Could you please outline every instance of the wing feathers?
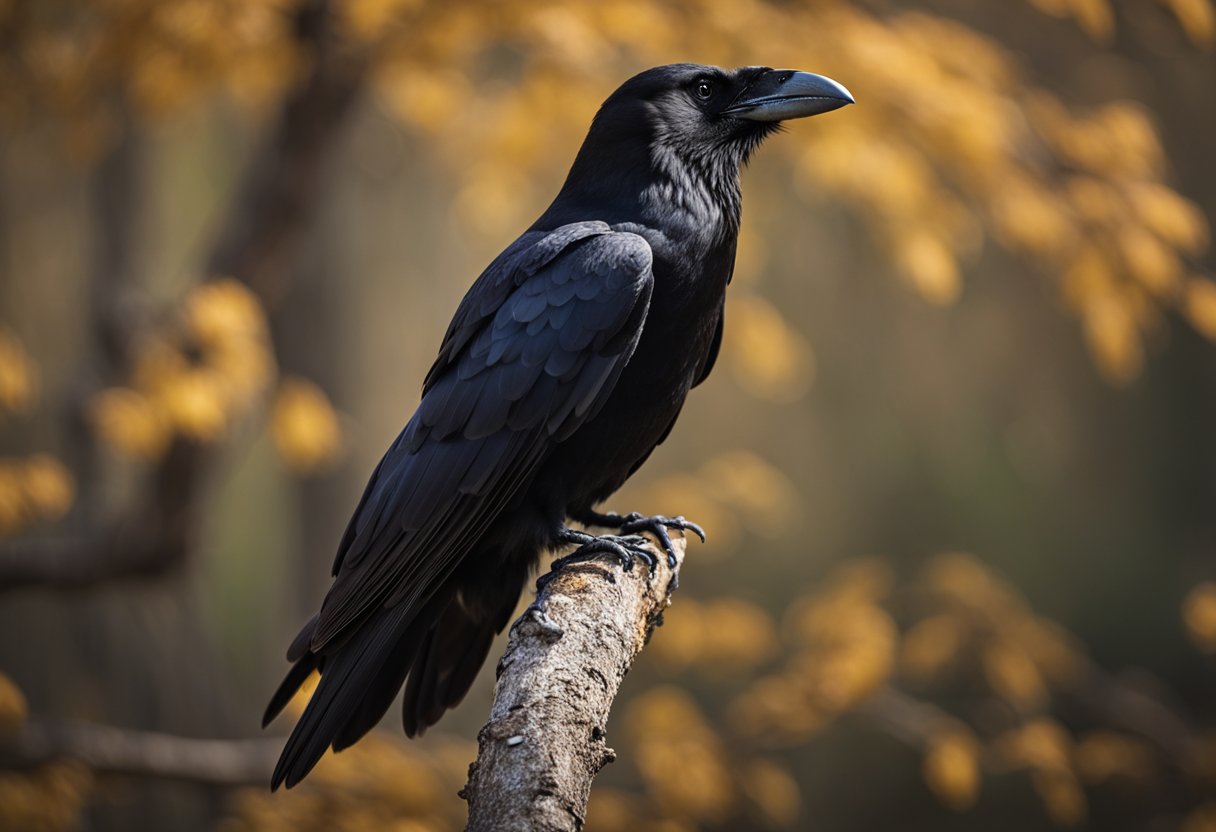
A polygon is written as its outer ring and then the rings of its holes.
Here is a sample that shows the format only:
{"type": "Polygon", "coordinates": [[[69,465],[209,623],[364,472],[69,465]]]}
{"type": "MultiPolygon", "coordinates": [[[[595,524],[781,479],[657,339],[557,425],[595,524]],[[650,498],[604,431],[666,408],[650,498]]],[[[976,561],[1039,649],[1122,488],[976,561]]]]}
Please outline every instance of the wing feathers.
{"type": "Polygon", "coordinates": [[[652,284],[649,246],[637,235],[612,231],[602,223],[578,223],[541,237],[526,235],[491,266],[463,302],[428,378],[419,408],[373,476],[337,566],[337,577],[314,626],[309,648],[320,654],[376,609],[401,603],[415,608],[433,594],[498,515],[519,494],[553,443],[567,437],[603,404],[639,339],[652,284]]]}

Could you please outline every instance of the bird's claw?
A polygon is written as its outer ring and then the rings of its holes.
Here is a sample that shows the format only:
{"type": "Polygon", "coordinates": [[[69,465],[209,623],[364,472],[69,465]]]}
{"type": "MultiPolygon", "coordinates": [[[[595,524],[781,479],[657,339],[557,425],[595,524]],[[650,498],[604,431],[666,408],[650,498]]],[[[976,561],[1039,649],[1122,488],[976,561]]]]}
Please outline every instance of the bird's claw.
{"type": "Polygon", "coordinates": [[[646,563],[650,574],[654,574],[658,561],[654,554],[647,548],[648,542],[645,537],[635,534],[596,536],[568,529],[563,536],[563,540],[580,544],[578,549],[553,561],[549,572],[539,577],[536,583],[537,593],[541,592],[556,576],[564,568],[575,564],[588,562],[607,554],[615,556],[621,564],[623,570],[627,572],[632,571],[635,561],[639,559],[646,563]]]}
{"type": "Polygon", "coordinates": [[[669,529],[677,529],[681,531],[691,531],[704,543],[706,539],[705,531],[697,524],[687,520],[683,516],[670,517],[659,515],[648,516],[637,513],[632,513],[623,517],[619,529],[622,534],[635,534],[639,532],[649,532],[655,536],[666,553],[669,567],[675,568],[677,561],[673,543],[668,532],[669,529]]]}

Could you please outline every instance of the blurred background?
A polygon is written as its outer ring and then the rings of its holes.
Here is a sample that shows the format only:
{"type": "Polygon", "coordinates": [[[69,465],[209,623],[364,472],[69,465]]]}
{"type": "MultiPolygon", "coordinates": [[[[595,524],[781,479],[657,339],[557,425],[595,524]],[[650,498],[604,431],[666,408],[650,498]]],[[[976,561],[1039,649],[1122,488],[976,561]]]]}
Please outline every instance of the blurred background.
{"type": "Polygon", "coordinates": [[[1216,13],[1211,0],[913,0],[611,0],[594,4],[504,0],[2,0],[0,13],[0,829],[447,830],[463,828],[460,788],[492,695],[492,674],[423,741],[405,743],[393,708],[379,733],[321,765],[300,789],[271,796],[265,786],[289,718],[259,732],[262,706],[285,670],[284,647],[326,590],[333,549],[368,473],[409,415],[452,310],[480,269],[548,204],[602,98],[635,71],[675,60],[804,68],[841,80],[859,104],[772,137],[744,176],[744,226],[719,370],[693,394],[676,432],[609,508],[686,515],[707,527],[709,544],[691,544],[677,601],[623,688],[608,731],[620,758],[596,780],[588,830],[1216,830],[1216,301],[1209,219],[1216,210],[1216,13]]]}

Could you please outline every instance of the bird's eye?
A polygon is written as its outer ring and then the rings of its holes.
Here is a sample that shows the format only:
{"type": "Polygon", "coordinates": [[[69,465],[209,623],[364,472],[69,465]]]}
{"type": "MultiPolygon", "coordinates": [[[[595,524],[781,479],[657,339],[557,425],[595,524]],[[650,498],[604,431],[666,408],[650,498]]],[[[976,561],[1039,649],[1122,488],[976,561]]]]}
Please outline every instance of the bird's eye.
{"type": "Polygon", "coordinates": [[[695,87],[695,93],[697,97],[703,100],[706,100],[710,98],[713,92],[713,88],[710,82],[705,80],[700,80],[695,87]]]}

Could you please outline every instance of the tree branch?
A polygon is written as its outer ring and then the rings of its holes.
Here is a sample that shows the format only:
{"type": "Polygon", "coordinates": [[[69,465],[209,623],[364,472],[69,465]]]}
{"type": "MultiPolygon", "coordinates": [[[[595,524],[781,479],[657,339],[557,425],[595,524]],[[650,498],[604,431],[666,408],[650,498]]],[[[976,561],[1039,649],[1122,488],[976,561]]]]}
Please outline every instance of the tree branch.
{"type": "Polygon", "coordinates": [[[616,757],[606,743],[606,722],[620,684],[662,617],[675,587],[687,542],[673,531],[678,564],[669,569],[665,556],[652,546],[660,561],[652,576],[641,562],[628,572],[614,559],[601,559],[564,568],[540,591],[536,603],[512,626],[508,646],[497,668],[498,678],[490,718],[479,734],[479,754],[462,794],[469,804],[468,832],[571,832],[582,828],[592,781],[603,766],[616,757]]]}
{"type": "Polygon", "coordinates": [[[132,730],[91,723],[68,721],[30,720],[23,724],[12,740],[0,744],[0,758],[7,768],[36,766],[57,759],[66,758],[78,761],[97,773],[160,778],[222,786],[265,785],[267,775],[279,753],[281,738],[220,740],[191,738],[156,732],[132,730]]]}

